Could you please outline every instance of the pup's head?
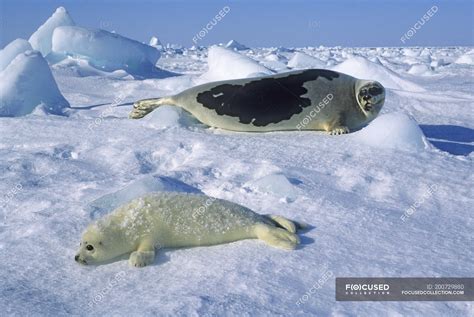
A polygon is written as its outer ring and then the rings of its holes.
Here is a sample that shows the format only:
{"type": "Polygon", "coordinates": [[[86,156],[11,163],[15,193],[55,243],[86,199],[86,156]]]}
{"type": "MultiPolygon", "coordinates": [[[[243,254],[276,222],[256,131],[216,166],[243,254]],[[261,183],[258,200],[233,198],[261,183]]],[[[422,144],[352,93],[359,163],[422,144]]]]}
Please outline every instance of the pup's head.
{"type": "Polygon", "coordinates": [[[105,234],[97,224],[94,224],[89,226],[83,234],[78,252],[75,256],[75,261],[82,264],[95,264],[109,260],[127,252],[126,250],[124,251],[120,243],[114,235],[109,233],[105,234]]]}
{"type": "Polygon", "coordinates": [[[372,119],[376,117],[380,111],[384,103],[385,97],[385,89],[379,82],[375,81],[362,80],[358,80],[355,86],[355,92],[358,104],[361,110],[367,118],[372,119]]]}

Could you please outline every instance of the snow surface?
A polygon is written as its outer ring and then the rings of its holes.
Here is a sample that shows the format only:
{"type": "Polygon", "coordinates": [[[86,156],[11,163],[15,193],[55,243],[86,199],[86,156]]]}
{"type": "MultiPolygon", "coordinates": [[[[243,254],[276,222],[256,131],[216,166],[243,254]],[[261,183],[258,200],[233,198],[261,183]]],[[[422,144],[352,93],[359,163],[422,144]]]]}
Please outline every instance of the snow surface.
{"type": "MultiPolygon", "coordinates": [[[[212,80],[277,71],[261,65],[291,60],[295,53],[294,48],[252,48],[242,53],[215,47],[184,48],[167,44],[156,66],[181,75],[135,79],[125,69],[108,72],[97,69],[78,56],[68,58],[51,66],[60,91],[72,106],[69,117],[37,113],[21,117],[0,118],[0,302],[3,315],[128,315],[351,316],[473,316],[473,304],[469,302],[335,302],[334,277],[424,277],[473,276],[472,161],[474,157],[473,65],[455,62],[472,48],[345,48],[309,47],[296,50],[364,78],[378,80],[387,86],[386,103],[379,117],[363,129],[349,135],[331,136],[318,132],[237,133],[208,128],[180,109],[163,106],[142,120],[129,120],[127,116],[134,100],[174,94],[195,84],[204,73],[212,80]],[[123,201],[150,190],[198,192],[239,203],[263,214],[277,214],[308,223],[310,228],[301,233],[302,247],[290,252],[272,248],[259,241],[251,240],[216,246],[174,250],[159,250],[154,264],[143,269],[130,269],[125,258],[102,266],[80,266],[73,260],[82,232],[89,223],[123,201]],[[413,64],[429,65],[441,60],[433,69],[434,76],[406,73],[413,64]],[[306,295],[328,271],[332,277],[313,293],[306,295]]],[[[39,76],[46,76],[49,70],[38,53],[21,53],[12,63],[38,67],[39,76]]],[[[55,91],[51,84],[44,91],[55,91]]]]}
{"type": "Polygon", "coordinates": [[[47,21],[37,29],[37,31],[32,34],[29,40],[33,49],[40,51],[45,58],[51,51],[52,45],[52,37],[54,29],[59,26],[74,26],[75,24],[64,7],[59,7],[47,21]]]}

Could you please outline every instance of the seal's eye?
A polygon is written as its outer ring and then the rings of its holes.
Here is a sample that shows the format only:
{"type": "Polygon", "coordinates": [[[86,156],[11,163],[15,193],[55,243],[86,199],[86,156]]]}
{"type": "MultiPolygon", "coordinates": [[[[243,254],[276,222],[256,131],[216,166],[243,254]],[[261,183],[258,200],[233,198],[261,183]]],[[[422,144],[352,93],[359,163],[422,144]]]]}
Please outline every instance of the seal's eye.
{"type": "Polygon", "coordinates": [[[369,93],[374,96],[377,95],[382,94],[383,92],[383,91],[380,87],[374,86],[369,89],[369,93]]]}
{"type": "Polygon", "coordinates": [[[91,251],[95,248],[91,245],[87,245],[86,248],[88,251],[91,251]]]}
{"type": "Polygon", "coordinates": [[[365,95],[366,93],[367,95],[367,88],[366,90],[365,88],[361,90],[361,94],[365,95]]]}

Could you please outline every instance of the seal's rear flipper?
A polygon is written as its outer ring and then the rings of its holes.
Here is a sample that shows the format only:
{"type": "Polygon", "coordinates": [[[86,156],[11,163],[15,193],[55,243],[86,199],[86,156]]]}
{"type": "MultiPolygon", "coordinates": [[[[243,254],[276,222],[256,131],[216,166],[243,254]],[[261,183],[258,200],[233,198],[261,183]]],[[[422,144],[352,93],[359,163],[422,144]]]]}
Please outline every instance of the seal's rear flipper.
{"type": "Polygon", "coordinates": [[[290,250],[295,249],[300,242],[300,241],[297,235],[288,231],[284,229],[276,228],[275,227],[262,224],[256,226],[255,231],[256,235],[258,239],[262,240],[271,246],[278,248],[290,250]]]}
{"type": "Polygon", "coordinates": [[[284,229],[292,233],[296,233],[297,231],[298,230],[303,229],[307,227],[306,223],[290,220],[281,216],[275,215],[265,215],[265,216],[273,221],[275,225],[284,229]]]}
{"type": "Polygon", "coordinates": [[[129,113],[129,118],[134,119],[138,119],[142,118],[160,106],[163,105],[167,104],[174,105],[174,103],[172,99],[168,97],[162,97],[164,98],[160,98],[146,99],[140,100],[134,103],[134,108],[130,114],[129,113]]]}

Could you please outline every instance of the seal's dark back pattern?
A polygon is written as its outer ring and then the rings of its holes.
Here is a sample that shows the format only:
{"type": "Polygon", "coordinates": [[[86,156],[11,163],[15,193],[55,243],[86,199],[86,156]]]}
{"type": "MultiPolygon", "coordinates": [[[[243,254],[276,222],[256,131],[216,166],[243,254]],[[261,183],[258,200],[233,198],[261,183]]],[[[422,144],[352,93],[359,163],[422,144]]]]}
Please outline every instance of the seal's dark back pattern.
{"type": "Polygon", "coordinates": [[[311,100],[303,96],[309,91],[303,86],[306,82],[315,80],[320,77],[330,80],[340,77],[338,73],[329,70],[315,69],[311,69],[298,74],[279,78],[269,77],[257,79],[241,85],[229,84],[223,84],[198,94],[196,100],[205,107],[214,110],[220,115],[226,115],[234,117],[238,117],[240,122],[246,124],[251,123],[256,126],[265,126],[271,123],[276,123],[289,119],[295,114],[301,113],[303,108],[311,106],[311,100]]]}

